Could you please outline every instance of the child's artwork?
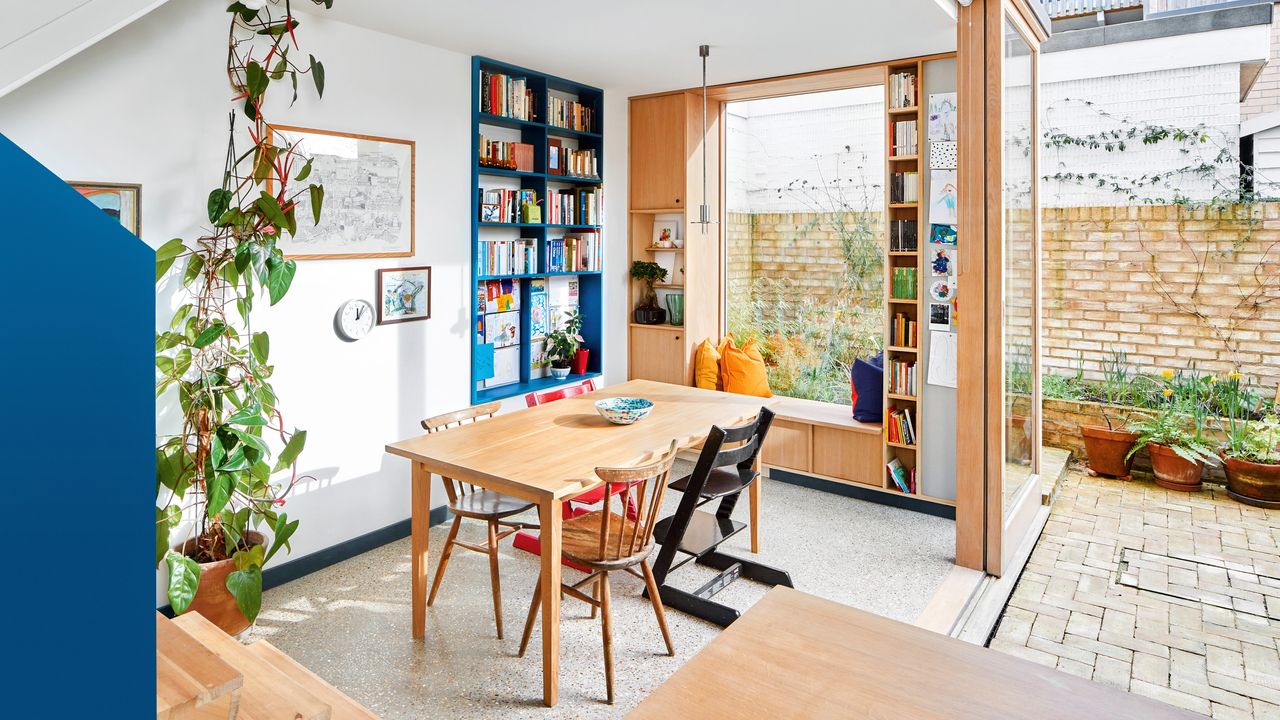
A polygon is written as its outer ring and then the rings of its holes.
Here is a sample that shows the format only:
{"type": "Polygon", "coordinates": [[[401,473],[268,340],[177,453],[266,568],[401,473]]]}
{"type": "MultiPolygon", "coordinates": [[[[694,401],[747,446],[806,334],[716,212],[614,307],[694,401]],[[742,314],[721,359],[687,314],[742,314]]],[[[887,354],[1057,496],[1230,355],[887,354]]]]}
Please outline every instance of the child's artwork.
{"type": "Polygon", "coordinates": [[[950,276],[956,273],[955,261],[953,255],[955,250],[951,247],[939,246],[932,246],[933,253],[930,262],[931,275],[936,276],[950,276]]]}
{"type": "Polygon", "coordinates": [[[549,361],[545,356],[545,338],[538,338],[530,341],[530,370],[529,377],[533,379],[544,377],[549,374],[549,361]]]}
{"type": "Polygon", "coordinates": [[[938,224],[931,224],[929,243],[937,245],[951,245],[953,246],[957,244],[957,230],[954,225],[938,224]]]}
{"type": "Polygon", "coordinates": [[[931,223],[953,225],[957,223],[958,192],[957,187],[957,170],[932,170],[930,177],[930,195],[929,218],[931,223]]]}
{"type": "Polygon", "coordinates": [[[944,303],[931,303],[929,306],[929,326],[931,330],[948,331],[951,329],[951,305],[944,303]]]}
{"type": "Polygon", "coordinates": [[[499,347],[494,350],[493,365],[493,376],[484,381],[485,387],[494,387],[519,382],[520,376],[519,370],[520,354],[520,347],[499,347]]]}
{"type": "Polygon", "coordinates": [[[507,312],[490,315],[485,320],[485,342],[493,344],[497,349],[518,344],[520,340],[520,332],[519,328],[520,316],[518,312],[507,312]]]}
{"type": "Polygon", "coordinates": [[[930,94],[928,100],[928,140],[933,141],[958,141],[957,122],[957,92],[930,94]]]}
{"type": "Polygon", "coordinates": [[[949,142],[936,141],[930,142],[929,149],[929,166],[933,169],[956,169],[958,158],[956,142],[949,142]]]}
{"type": "Polygon", "coordinates": [[[545,278],[530,279],[530,335],[535,338],[545,336],[549,328],[549,309],[545,278]]]}
{"type": "Polygon", "coordinates": [[[955,295],[955,285],[954,278],[948,277],[932,281],[929,289],[930,299],[936,302],[941,302],[950,300],[955,295]]]}
{"type": "Polygon", "coordinates": [[[519,309],[520,283],[519,279],[486,280],[486,295],[485,312],[506,312],[519,309]]]}

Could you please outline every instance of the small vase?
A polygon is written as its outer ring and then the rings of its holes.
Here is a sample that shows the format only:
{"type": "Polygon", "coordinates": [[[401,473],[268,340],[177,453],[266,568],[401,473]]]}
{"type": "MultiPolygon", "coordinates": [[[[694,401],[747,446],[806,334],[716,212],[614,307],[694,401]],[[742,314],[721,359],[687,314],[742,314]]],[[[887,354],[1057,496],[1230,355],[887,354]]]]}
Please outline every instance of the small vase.
{"type": "Polygon", "coordinates": [[[587,369],[589,354],[589,349],[581,348],[576,351],[572,364],[572,374],[584,374],[587,369]]]}
{"type": "Polygon", "coordinates": [[[665,300],[669,314],[670,324],[678,326],[683,325],[684,297],[682,293],[673,293],[667,295],[665,300]]]}
{"type": "Polygon", "coordinates": [[[649,325],[662,324],[666,318],[666,311],[660,308],[641,307],[635,310],[633,316],[636,323],[649,325]]]}

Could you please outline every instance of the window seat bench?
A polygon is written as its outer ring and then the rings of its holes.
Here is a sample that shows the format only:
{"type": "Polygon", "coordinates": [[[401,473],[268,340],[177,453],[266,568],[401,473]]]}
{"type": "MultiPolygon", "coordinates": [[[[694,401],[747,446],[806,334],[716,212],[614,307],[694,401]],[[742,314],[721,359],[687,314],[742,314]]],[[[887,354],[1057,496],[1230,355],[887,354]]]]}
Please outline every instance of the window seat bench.
{"type": "Polygon", "coordinates": [[[795,471],[838,482],[882,489],[884,484],[882,433],[882,425],[859,422],[851,417],[851,406],[796,398],[778,397],[776,403],[770,406],[776,415],[761,453],[762,467],[795,471]]]}

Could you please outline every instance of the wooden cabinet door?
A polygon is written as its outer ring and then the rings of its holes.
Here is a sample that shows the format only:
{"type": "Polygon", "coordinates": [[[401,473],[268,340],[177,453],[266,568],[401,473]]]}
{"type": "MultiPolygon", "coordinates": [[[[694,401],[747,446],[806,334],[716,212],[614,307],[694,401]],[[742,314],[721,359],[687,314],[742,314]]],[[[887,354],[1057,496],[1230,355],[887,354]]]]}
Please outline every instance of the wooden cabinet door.
{"type": "Polygon", "coordinates": [[[682,385],[688,385],[687,354],[684,330],[671,330],[658,327],[646,328],[633,326],[630,330],[630,358],[629,379],[644,379],[682,385]]]}
{"type": "Polygon", "coordinates": [[[686,208],[685,187],[686,150],[685,145],[685,101],[682,93],[631,100],[630,106],[630,180],[631,210],[680,209],[686,208]]]}

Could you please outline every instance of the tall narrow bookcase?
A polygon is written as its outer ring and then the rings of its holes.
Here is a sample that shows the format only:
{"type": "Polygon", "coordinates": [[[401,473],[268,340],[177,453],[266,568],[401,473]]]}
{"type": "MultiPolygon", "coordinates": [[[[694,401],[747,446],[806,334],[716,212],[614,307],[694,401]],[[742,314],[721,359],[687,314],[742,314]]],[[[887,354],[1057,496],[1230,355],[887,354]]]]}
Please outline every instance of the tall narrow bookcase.
{"type": "MultiPolygon", "coordinates": [[[[472,265],[470,295],[472,330],[471,402],[485,402],[600,376],[603,365],[603,166],[603,90],[477,55],[472,58],[472,142],[471,171],[472,189],[471,218],[472,265]],[[583,347],[590,351],[586,372],[557,380],[537,366],[534,345],[540,338],[531,334],[533,306],[530,281],[559,282],[558,277],[576,280],[577,306],[582,316],[583,347]],[[495,355],[518,344],[495,347],[496,343],[486,342],[484,325],[496,313],[487,311],[481,299],[489,281],[519,281],[518,310],[519,315],[518,370],[510,382],[494,384],[495,355]],[[482,220],[482,190],[519,190],[536,192],[541,214],[540,222],[526,222],[523,216],[495,221],[482,220]],[[566,233],[595,233],[599,255],[591,270],[573,268],[551,271],[548,266],[552,245],[566,233]],[[531,95],[526,119],[508,114],[482,111],[482,99],[492,95],[493,86],[481,83],[482,74],[503,76],[522,83],[531,95]],[[482,272],[488,242],[531,239],[535,257],[532,272],[482,272]],[[556,223],[550,223],[550,197],[578,189],[598,189],[596,216],[589,223],[579,214],[556,223]],[[532,146],[531,163],[526,155],[522,167],[496,167],[482,162],[482,136],[491,141],[512,142],[532,146]],[[558,172],[549,164],[552,144],[562,150],[593,151],[597,173],[593,176],[558,172]],[[586,129],[565,127],[550,114],[552,101],[561,109],[568,103],[577,103],[591,115],[586,129]]],[[[545,317],[549,329],[553,320],[545,317]]]]}
{"type": "Polygon", "coordinates": [[[884,461],[887,467],[881,475],[885,490],[900,491],[887,466],[897,460],[911,477],[910,494],[920,496],[919,469],[921,394],[923,383],[923,338],[928,326],[924,298],[925,291],[921,247],[927,240],[924,207],[921,153],[925,122],[922,86],[922,63],[917,60],[886,66],[886,113],[885,272],[884,276],[885,306],[884,461]],[[911,429],[909,437],[900,437],[898,417],[904,419],[911,429]],[[900,369],[910,368],[911,384],[902,383],[900,369]],[[912,322],[915,332],[900,332],[912,322]],[[904,275],[914,275],[914,282],[907,281],[904,275]]]}

